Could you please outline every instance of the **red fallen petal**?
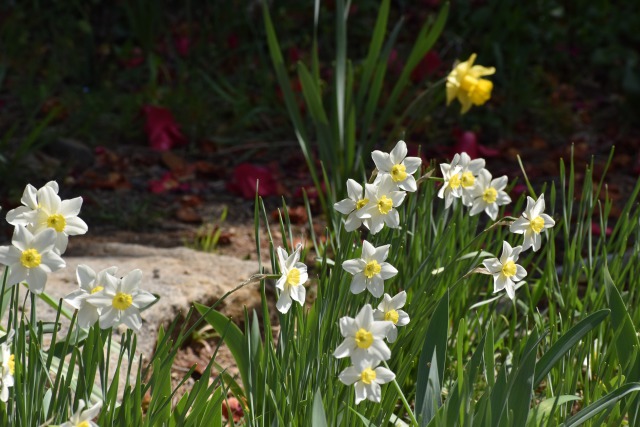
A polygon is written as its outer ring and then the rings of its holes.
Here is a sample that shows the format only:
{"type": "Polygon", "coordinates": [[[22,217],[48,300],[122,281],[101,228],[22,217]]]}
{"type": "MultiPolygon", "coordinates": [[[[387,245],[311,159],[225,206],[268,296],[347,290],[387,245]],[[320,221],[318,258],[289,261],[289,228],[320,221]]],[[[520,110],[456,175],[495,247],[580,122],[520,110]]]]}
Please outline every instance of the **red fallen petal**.
{"type": "Polygon", "coordinates": [[[526,185],[522,184],[516,184],[511,192],[515,195],[519,195],[524,193],[527,192],[527,188],[526,185]]]}
{"type": "Polygon", "coordinates": [[[424,80],[428,77],[436,72],[441,66],[442,62],[437,52],[433,51],[429,51],[415,67],[411,74],[411,79],[416,83],[420,82],[424,80]]]}
{"type": "Polygon", "coordinates": [[[188,183],[182,183],[178,181],[174,175],[170,172],[165,172],[160,180],[150,180],[148,184],[150,192],[157,194],[175,190],[187,191],[190,187],[188,183]]]}
{"type": "Polygon", "coordinates": [[[239,38],[237,34],[233,33],[228,36],[227,40],[227,44],[228,48],[234,50],[238,47],[239,43],[239,38]]]}
{"type": "MultiPolygon", "coordinates": [[[[594,222],[592,222],[592,233],[597,236],[601,235],[602,230],[598,223],[594,222]]],[[[610,236],[611,235],[613,230],[610,226],[607,226],[605,232],[606,236],[610,236]]]]}
{"type": "Polygon", "coordinates": [[[186,57],[189,53],[191,45],[191,41],[189,37],[185,36],[177,36],[174,38],[174,42],[175,48],[178,54],[182,57],[186,57]]]}
{"type": "Polygon", "coordinates": [[[183,135],[170,110],[165,108],[151,105],[145,105],[142,110],[146,118],[145,129],[150,145],[154,150],[165,151],[170,149],[176,145],[183,145],[187,143],[186,139],[183,135]]]}
{"type": "Polygon", "coordinates": [[[254,199],[256,192],[256,182],[258,182],[258,195],[262,197],[279,194],[277,189],[278,185],[270,170],[264,166],[260,166],[247,163],[242,163],[234,169],[232,180],[227,182],[227,189],[247,199],[254,199]]]}
{"type": "Polygon", "coordinates": [[[491,158],[492,157],[499,157],[501,153],[498,149],[493,148],[485,146],[479,143],[478,148],[478,153],[483,157],[491,158]]]}
{"type": "Polygon", "coordinates": [[[473,159],[478,158],[478,145],[477,138],[475,133],[470,131],[464,131],[460,136],[457,141],[452,150],[452,154],[465,152],[473,159]]]}
{"type": "Polygon", "coordinates": [[[301,59],[302,55],[300,51],[297,47],[296,48],[295,46],[288,49],[288,58],[290,63],[294,64],[298,62],[301,59]]]}
{"type": "Polygon", "coordinates": [[[243,410],[241,405],[239,401],[234,397],[230,397],[222,401],[222,413],[224,417],[228,420],[230,414],[233,418],[234,422],[240,421],[243,417],[243,410]],[[231,414],[228,413],[231,412],[231,414]]]}

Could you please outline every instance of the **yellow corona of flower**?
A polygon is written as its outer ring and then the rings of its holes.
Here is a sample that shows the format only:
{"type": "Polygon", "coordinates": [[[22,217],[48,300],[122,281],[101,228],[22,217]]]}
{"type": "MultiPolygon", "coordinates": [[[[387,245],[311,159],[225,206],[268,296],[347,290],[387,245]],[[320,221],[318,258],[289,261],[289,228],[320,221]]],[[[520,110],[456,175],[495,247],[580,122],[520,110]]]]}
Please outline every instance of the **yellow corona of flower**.
{"type": "Polygon", "coordinates": [[[486,67],[473,64],[476,58],[476,54],[472,54],[468,60],[464,62],[458,62],[448,76],[446,84],[447,98],[447,106],[456,98],[462,104],[461,114],[465,113],[470,109],[472,105],[480,106],[490,99],[493,87],[493,83],[489,80],[481,78],[495,73],[495,67],[486,67]]]}

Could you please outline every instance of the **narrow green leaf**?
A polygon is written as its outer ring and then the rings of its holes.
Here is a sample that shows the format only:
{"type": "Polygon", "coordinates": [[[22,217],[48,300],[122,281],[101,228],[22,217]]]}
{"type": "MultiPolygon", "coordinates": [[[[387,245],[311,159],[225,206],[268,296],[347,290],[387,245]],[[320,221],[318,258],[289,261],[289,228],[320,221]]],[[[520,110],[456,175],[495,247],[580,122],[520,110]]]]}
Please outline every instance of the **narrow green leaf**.
{"type": "Polygon", "coordinates": [[[563,425],[565,427],[571,427],[580,425],[592,418],[602,410],[609,409],[625,396],[629,394],[640,390],[640,383],[627,383],[614,391],[581,410],[576,414],[567,419],[563,425]]]}
{"type": "Polygon", "coordinates": [[[581,400],[580,396],[568,395],[561,395],[559,396],[553,397],[546,399],[538,404],[529,414],[526,425],[532,427],[542,426],[543,420],[548,420],[555,408],[559,407],[559,406],[572,401],[581,400]]]}
{"type": "Polygon", "coordinates": [[[583,339],[585,335],[598,326],[611,312],[607,309],[603,309],[588,316],[568,331],[549,348],[540,359],[536,366],[536,370],[534,382],[534,386],[537,386],[558,361],[576,344],[583,339]]]}
{"type": "Polygon", "coordinates": [[[438,364],[438,377],[441,382],[444,376],[449,319],[449,292],[447,291],[440,300],[435,310],[428,327],[424,339],[424,344],[420,355],[418,369],[416,385],[416,413],[423,413],[422,406],[425,401],[425,397],[429,382],[429,363],[433,358],[433,354],[437,353],[436,360],[438,364]]]}
{"type": "Polygon", "coordinates": [[[319,387],[315,394],[313,404],[312,416],[311,423],[312,427],[327,427],[328,425],[325,412],[321,393],[319,387]]]}
{"type": "Polygon", "coordinates": [[[194,305],[200,314],[204,316],[207,323],[213,327],[222,337],[225,343],[231,352],[238,367],[244,385],[249,384],[249,375],[248,371],[249,363],[249,355],[247,350],[245,337],[241,330],[226,316],[201,304],[195,302],[194,305]]]}

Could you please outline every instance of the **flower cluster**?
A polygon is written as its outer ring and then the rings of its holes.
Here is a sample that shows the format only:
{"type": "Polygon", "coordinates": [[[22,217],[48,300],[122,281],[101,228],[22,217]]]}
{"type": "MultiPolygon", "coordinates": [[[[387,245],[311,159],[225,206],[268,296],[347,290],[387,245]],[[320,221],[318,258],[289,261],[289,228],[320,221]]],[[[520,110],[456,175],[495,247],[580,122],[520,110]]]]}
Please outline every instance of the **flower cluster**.
{"type": "MultiPolygon", "coordinates": [[[[44,293],[49,274],[67,266],[62,256],[67,248],[69,236],[85,234],[88,228],[85,222],[78,217],[82,204],[82,197],[63,201],[58,194],[59,186],[52,180],[39,189],[27,184],[21,200],[22,206],[8,212],[6,216],[7,222],[15,227],[11,245],[0,247],[0,265],[5,265],[6,285],[10,287],[23,282],[33,294],[44,293]]],[[[66,296],[65,301],[78,310],[78,327],[88,328],[97,322],[101,328],[106,329],[123,324],[138,332],[142,324],[140,312],[157,299],[151,294],[138,288],[143,274],[140,270],[135,270],[121,278],[115,277],[116,267],[112,267],[96,273],[86,265],[79,265],[76,272],[79,289],[66,296]]],[[[11,352],[11,333],[0,346],[0,401],[7,402],[10,388],[14,385],[14,356],[11,352]]],[[[99,405],[82,412],[85,403],[81,401],[78,412],[72,416],[71,425],[96,425],[91,422],[99,410],[99,405]]]]}
{"type": "Polygon", "coordinates": [[[470,215],[474,216],[484,211],[493,221],[497,218],[499,207],[510,203],[511,199],[505,191],[508,181],[506,175],[492,180],[492,174],[485,168],[485,160],[480,158],[472,160],[468,154],[464,152],[455,154],[450,164],[444,163],[440,164],[440,168],[443,175],[444,183],[438,193],[438,197],[445,200],[445,207],[449,208],[455,199],[461,199],[463,204],[470,208],[470,215]]]}
{"type": "Polygon", "coordinates": [[[352,232],[363,225],[370,230],[371,234],[377,234],[386,225],[391,228],[400,228],[399,215],[397,209],[402,203],[407,192],[416,192],[417,184],[414,175],[421,166],[421,159],[417,157],[407,157],[408,150],[405,141],[399,141],[393,150],[389,154],[376,150],[371,154],[377,170],[377,176],[373,183],[367,183],[363,186],[350,178],[347,182],[347,188],[348,198],[334,204],[334,208],[339,212],[347,216],[345,223],[345,229],[352,232]]]}
{"type": "MultiPolygon", "coordinates": [[[[449,208],[455,199],[461,199],[463,204],[471,209],[469,213],[472,216],[484,211],[492,220],[496,220],[500,207],[512,202],[505,190],[508,180],[506,176],[493,179],[491,174],[485,167],[485,160],[480,158],[472,160],[468,154],[464,153],[455,154],[450,164],[440,164],[444,182],[437,195],[445,201],[445,208],[449,208]]],[[[541,234],[545,229],[553,227],[555,223],[551,217],[544,213],[545,205],[543,193],[537,200],[527,197],[527,206],[521,216],[510,225],[510,232],[524,235],[524,241],[522,246],[512,247],[507,241],[503,242],[503,250],[500,258],[493,258],[483,261],[483,265],[494,278],[494,293],[504,289],[510,299],[514,300],[516,286],[526,277],[527,273],[525,269],[516,263],[521,252],[531,248],[536,251],[541,247],[541,234]]]]}
{"type": "MultiPolygon", "coordinates": [[[[384,297],[375,311],[369,303],[363,306],[355,318],[345,316],[339,320],[340,332],[344,339],[334,352],[336,358],[350,357],[351,365],[339,374],[340,381],[347,385],[354,385],[356,405],[366,399],[378,403],[381,399],[381,385],[395,380],[395,374],[385,367],[379,365],[391,357],[391,350],[385,342],[393,343],[398,335],[397,327],[407,325],[410,319],[407,313],[400,309],[405,305],[407,294],[403,291],[392,297],[384,292],[384,281],[393,277],[398,273],[397,269],[386,261],[391,245],[376,247],[364,239],[360,258],[345,261],[342,265],[343,269],[353,276],[350,287],[351,293],[358,294],[368,290],[374,298],[384,297]]],[[[414,175],[421,166],[421,158],[407,156],[407,148],[404,141],[399,141],[390,154],[375,150],[372,157],[377,169],[377,174],[373,184],[365,184],[364,193],[362,186],[352,180],[347,181],[348,198],[333,205],[337,211],[346,215],[345,230],[352,231],[363,225],[374,235],[386,225],[391,228],[400,228],[399,215],[396,209],[403,201],[407,192],[414,192],[418,189],[414,175]]]]}
{"type": "Polygon", "coordinates": [[[86,265],[78,265],[76,273],[79,289],[68,294],[64,299],[68,304],[78,310],[78,325],[82,328],[89,328],[98,321],[101,328],[105,329],[124,324],[135,331],[139,331],[142,325],[140,310],[147,307],[157,299],[151,293],[138,289],[142,279],[142,270],[136,269],[121,278],[115,276],[118,267],[110,267],[97,273],[86,265]]]}

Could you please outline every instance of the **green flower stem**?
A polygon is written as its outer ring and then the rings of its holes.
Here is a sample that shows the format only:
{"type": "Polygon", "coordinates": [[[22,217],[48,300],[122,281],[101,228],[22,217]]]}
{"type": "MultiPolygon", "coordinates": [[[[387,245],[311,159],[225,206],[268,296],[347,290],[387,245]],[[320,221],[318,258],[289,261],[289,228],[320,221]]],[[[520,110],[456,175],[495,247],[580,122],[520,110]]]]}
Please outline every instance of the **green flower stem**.
{"type": "MultiPolygon", "coordinates": [[[[414,427],[418,427],[419,425],[413,413],[413,411],[402,391],[394,376],[394,378],[392,381],[409,416],[411,420],[411,425],[414,427]]],[[[384,366],[389,369],[388,365],[384,360],[383,362],[384,366]]]]}

